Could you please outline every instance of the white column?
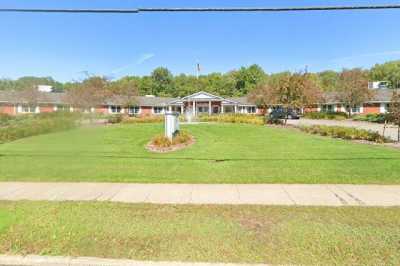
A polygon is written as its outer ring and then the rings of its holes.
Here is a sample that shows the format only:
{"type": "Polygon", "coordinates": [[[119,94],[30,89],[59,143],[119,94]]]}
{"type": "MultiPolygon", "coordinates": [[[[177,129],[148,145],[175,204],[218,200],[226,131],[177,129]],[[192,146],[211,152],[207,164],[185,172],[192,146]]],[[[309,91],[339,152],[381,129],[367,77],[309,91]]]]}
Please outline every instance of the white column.
{"type": "Polygon", "coordinates": [[[224,111],[224,105],[221,104],[221,112],[223,115],[224,111]]]}
{"type": "Polygon", "coordinates": [[[386,113],[386,104],[384,103],[380,103],[380,113],[383,113],[381,114],[386,113]]]}
{"type": "Polygon", "coordinates": [[[168,106],[168,111],[172,112],[170,111],[172,111],[172,106],[168,106]]]}
{"type": "Polygon", "coordinates": [[[209,101],[209,115],[213,114],[212,113],[211,110],[212,112],[211,107],[211,101],[209,101]]]}
{"type": "Polygon", "coordinates": [[[362,104],[360,107],[360,114],[363,114],[364,112],[364,107],[362,104]]]}
{"type": "Polygon", "coordinates": [[[196,103],[194,99],[193,102],[193,116],[196,116],[196,103]]]}
{"type": "Polygon", "coordinates": [[[234,108],[234,112],[236,115],[237,111],[237,105],[235,105],[234,108]]]}

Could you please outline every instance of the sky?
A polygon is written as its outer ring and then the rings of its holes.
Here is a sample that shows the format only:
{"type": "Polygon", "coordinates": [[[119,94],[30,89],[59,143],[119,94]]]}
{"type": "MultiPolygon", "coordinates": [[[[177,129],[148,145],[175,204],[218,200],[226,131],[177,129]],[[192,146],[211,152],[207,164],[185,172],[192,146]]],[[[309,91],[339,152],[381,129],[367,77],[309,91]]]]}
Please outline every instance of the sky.
{"type": "MultiPolygon", "coordinates": [[[[62,82],[83,79],[87,72],[91,75],[102,75],[112,78],[119,78],[126,75],[148,75],[155,67],[162,66],[167,67],[175,74],[183,73],[195,74],[197,61],[201,66],[201,73],[224,72],[253,64],[260,64],[268,74],[283,71],[299,71],[308,66],[309,71],[315,72],[329,69],[338,70],[343,68],[362,67],[367,68],[386,61],[400,59],[400,10],[312,12],[292,13],[177,13],[107,14],[32,14],[0,13],[0,78],[17,78],[23,76],[50,76],[62,82]]],[[[22,0],[0,0],[0,8],[122,8],[151,7],[249,7],[253,6],[272,7],[333,5],[400,4],[399,0],[386,1],[348,0],[325,1],[315,0],[189,0],[44,0],[29,1],[22,0]]]]}

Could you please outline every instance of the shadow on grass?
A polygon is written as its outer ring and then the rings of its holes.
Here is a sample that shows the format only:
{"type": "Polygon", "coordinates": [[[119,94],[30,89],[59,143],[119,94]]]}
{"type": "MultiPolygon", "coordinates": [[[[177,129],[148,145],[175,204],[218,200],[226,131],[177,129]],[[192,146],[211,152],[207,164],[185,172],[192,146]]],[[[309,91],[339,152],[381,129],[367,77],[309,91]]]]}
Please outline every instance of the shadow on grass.
{"type": "Polygon", "coordinates": [[[103,153],[95,154],[76,154],[44,153],[13,153],[11,154],[0,154],[0,158],[13,157],[32,158],[36,158],[40,157],[45,158],[49,157],[52,158],[90,158],[97,159],[95,158],[112,159],[127,159],[150,160],[172,160],[195,161],[207,161],[217,163],[231,162],[242,161],[362,161],[385,160],[392,160],[394,161],[399,160],[400,162],[400,157],[352,157],[330,158],[298,158],[294,157],[286,158],[217,158],[208,158],[186,157],[165,157],[145,156],[123,155],[108,155],[103,153]]]}

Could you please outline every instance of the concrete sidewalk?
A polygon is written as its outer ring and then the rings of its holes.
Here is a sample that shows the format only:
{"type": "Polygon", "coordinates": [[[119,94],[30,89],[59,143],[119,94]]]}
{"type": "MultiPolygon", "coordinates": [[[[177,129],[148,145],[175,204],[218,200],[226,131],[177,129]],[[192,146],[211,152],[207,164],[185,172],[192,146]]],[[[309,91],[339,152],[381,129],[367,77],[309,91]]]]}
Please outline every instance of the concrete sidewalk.
{"type": "Polygon", "coordinates": [[[0,200],[38,200],[61,201],[102,201],[136,203],[175,204],[236,204],[277,205],[322,206],[400,206],[400,185],[293,185],[273,184],[231,185],[175,184],[134,184],[112,183],[37,183],[15,182],[1,182],[0,187],[0,200]]]}
{"type": "Polygon", "coordinates": [[[140,261],[129,260],[107,259],[84,257],[79,257],[75,258],[71,257],[61,257],[39,256],[32,255],[28,256],[14,256],[0,255],[0,265],[13,266],[82,266],[268,266],[264,264],[235,264],[213,263],[198,263],[170,262],[162,262],[140,261]]]}

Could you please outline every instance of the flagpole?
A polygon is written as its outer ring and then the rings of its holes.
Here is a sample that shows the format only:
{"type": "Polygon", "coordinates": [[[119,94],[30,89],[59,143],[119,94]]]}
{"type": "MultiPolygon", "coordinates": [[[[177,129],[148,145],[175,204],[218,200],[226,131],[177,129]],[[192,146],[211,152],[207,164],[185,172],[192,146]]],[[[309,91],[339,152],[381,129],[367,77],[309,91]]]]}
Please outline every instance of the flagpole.
{"type": "Polygon", "coordinates": [[[196,64],[196,78],[199,79],[200,69],[200,65],[198,61],[196,64]]]}

